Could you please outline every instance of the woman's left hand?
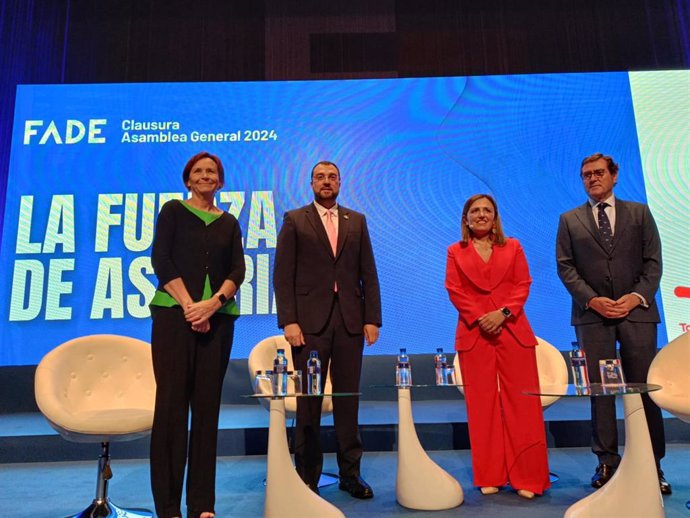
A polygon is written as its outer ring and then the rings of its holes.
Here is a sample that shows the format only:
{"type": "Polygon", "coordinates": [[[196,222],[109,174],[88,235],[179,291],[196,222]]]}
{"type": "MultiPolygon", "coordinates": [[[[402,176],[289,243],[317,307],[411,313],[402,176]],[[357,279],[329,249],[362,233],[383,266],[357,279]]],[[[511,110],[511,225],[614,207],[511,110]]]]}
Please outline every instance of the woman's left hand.
{"type": "Polygon", "coordinates": [[[496,310],[488,313],[482,316],[477,320],[481,330],[487,333],[492,334],[497,334],[501,332],[502,326],[505,320],[505,317],[501,311],[502,310],[496,310]]]}
{"type": "Polygon", "coordinates": [[[212,315],[220,308],[220,302],[215,296],[209,299],[196,302],[189,304],[184,310],[185,319],[193,325],[191,326],[197,326],[209,320],[212,315]]]}

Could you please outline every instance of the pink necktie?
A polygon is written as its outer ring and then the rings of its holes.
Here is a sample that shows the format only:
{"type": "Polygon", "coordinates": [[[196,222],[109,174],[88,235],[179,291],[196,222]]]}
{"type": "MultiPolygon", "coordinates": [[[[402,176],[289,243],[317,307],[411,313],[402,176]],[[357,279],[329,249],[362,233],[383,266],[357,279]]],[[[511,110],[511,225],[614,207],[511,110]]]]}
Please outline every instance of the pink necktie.
{"type": "Polygon", "coordinates": [[[334,256],[336,255],[337,245],[337,235],[335,226],[333,220],[333,213],[329,210],[326,214],[326,229],[328,237],[334,256]]]}
{"type": "MultiPolygon", "coordinates": [[[[337,245],[337,235],[335,226],[333,220],[333,214],[329,209],[326,214],[326,228],[327,234],[334,256],[336,255],[337,245]]],[[[334,284],[334,292],[338,292],[337,281],[334,284]]]]}

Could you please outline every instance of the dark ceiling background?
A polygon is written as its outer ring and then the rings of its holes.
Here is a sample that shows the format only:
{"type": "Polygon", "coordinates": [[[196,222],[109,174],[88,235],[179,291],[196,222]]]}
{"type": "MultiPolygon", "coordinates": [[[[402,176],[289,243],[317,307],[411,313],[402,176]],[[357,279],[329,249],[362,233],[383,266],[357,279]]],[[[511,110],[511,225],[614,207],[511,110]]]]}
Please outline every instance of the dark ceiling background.
{"type": "Polygon", "coordinates": [[[16,84],[181,81],[247,81],[403,77],[690,68],[690,0],[679,0],[367,0],[0,0],[0,208],[4,206],[16,84]]]}

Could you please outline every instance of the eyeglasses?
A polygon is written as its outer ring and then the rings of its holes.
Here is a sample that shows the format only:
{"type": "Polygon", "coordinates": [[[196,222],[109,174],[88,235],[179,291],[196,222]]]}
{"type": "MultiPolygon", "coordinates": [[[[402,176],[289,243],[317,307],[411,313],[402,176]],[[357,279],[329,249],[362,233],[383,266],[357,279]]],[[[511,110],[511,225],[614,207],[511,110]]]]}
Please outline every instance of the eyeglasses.
{"type": "Polygon", "coordinates": [[[605,169],[597,169],[590,172],[582,173],[581,172],[581,177],[582,179],[587,181],[593,178],[601,179],[606,173],[608,171],[605,169]]]}
{"type": "Polygon", "coordinates": [[[313,180],[320,182],[327,180],[331,182],[337,182],[339,178],[338,175],[333,173],[328,175],[322,174],[317,174],[313,176],[313,180]]]}

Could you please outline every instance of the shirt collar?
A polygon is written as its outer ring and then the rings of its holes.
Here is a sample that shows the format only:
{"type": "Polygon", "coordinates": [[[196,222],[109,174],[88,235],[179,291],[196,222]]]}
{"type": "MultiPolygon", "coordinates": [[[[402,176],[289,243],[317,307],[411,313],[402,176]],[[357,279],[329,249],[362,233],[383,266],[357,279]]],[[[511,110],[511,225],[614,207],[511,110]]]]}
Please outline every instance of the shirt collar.
{"type": "Polygon", "coordinates": [[[317,210],[319,214],[319,216],[323,218],[325,215],[329,210],[336,216],[338,215],[338,206],[337,202],[331,209],[328,209],[324,207],[320,204],[318,202],[314,201],[313,203],[317,210]]]}
{"type": "Polygon", "coordinates": [[[590,206],[593,208],[597,206],[601,203],[606,203],[613,208],[615,207],[615,197],[613,193],[606,199],[600,202],[590,198],[589,199],[590,206]]]}

